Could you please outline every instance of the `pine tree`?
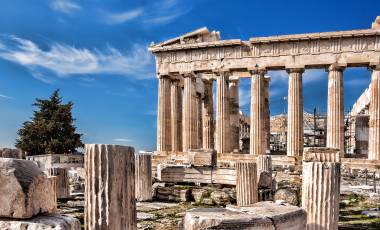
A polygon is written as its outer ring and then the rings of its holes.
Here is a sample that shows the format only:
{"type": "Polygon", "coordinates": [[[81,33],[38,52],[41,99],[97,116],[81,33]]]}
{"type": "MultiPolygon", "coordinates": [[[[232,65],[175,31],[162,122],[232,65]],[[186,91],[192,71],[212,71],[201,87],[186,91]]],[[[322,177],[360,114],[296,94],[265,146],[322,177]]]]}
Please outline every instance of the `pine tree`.
{"type": "Polygon", "coordinates": [[[34,113],[32,120],[24,123],[22,128],[18,132],[19,137],[16,141],[16,147],[27,153],[27,155],[56,154],[67,154],[74,153],[78,147],[83,147],[83,144],[81,140],[81,135],[76,133],[76,128],[73,124],[74,120],[71,111],[73,107],[73,103],[69,101],[66,105],[62,103],[62,99],[59,95],[59,90],[55,90],[49,99],[36,99],[36,102],[32,105],[38,108],[34,113]]]}

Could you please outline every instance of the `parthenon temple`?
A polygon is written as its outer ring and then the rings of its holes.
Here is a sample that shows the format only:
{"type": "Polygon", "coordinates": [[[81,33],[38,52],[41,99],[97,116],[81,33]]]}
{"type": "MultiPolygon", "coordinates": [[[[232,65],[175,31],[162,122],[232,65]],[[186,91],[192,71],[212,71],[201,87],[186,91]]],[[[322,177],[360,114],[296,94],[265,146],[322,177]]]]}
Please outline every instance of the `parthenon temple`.
{"type": "Polygon", "coordinates": [[[338,149],[343,159],[345,155],[344,140],[344,95],[343,88],[345,67],[367,67],[371,73],[369,119],[369,147],[368,160],[380,160],[380,97],[379,93],[380,83],[380,18],[378,17],[372,24],[370,29],[261,37],[254,37],[245,42],[239,39],[222,40],[219,32],[202,28],[158,44],[152,44],[149,49],[155,55],[158,81],[157,155],[186,153],[195,149],[216,150],[218,156],[226,156],[232,153],[239,153],[239,132],[245,132],[244,127],[239,124],[239,79],[250,78],[251,85],[250,119],[249,123],[250,155],[261,155],[270,154],[269,145],[269,84],[270,78],[266,76],[267,71],[286,70],[289,76],[288,92],[287,157],[298,157],[302,155],[304,146],[303,131],[303,92],[302,75],[306,69],[325,69],[328,73],[328,91],[327,114],[326,147],[338,149]],[[213,81],[216,81],[216,111],[214,107],[213,81]]]}

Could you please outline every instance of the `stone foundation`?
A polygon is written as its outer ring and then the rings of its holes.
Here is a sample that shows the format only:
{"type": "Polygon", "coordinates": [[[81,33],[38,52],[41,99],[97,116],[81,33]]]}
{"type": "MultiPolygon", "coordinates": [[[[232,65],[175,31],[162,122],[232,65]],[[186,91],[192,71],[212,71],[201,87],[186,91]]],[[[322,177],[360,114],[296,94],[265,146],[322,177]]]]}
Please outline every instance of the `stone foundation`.
{"type": "Polygon", "coordinates": [[[265,230],[269,229],[284,230],[304,230],[306,227],[306,212],[302,209],[295,206],[281,205],[270,202],[260,202],[248,207],[243,207],[229,206],[226,208],[197,208],[187,211],[183,220],[182,227],[185,230],[214,229],[234,229],[265,230]]]}

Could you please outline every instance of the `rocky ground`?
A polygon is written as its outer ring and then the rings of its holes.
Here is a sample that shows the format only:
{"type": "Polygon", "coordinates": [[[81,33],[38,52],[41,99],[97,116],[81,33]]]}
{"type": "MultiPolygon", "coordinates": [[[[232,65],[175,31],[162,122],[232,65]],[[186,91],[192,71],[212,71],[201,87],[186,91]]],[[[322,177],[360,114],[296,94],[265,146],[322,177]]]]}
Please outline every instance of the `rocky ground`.
{"type": "MultiPolygon", "coordinates": [[[[219,185],[207,186],[172,185],[168,184],[157,183],[153,186],[154,190],[155,202],[137,202],[137,209],[138,229],[161,229],[170,230],[179,229],[179,224],[187,209],[198,207],[222,207],[228,204],[236,204],[236,190],[232,187],[224,187],[219,185]]],[[[375,229],[380,229],[380,193],[374,193],[373,181],[367,179],[367,186],[364,177],[349,175],[342,175],[339,225],[339,229],[364,229],[368,230],[375,229]]],[[[274,195],[274,199],[281,200],[294,205],[300,205],[301,189],[302,180],[296,174],[290,175],[284,175],[280,174],[276,175],[277,185],[277,191],[274,195]]],[[[83,193],[76,193],[71,199],[60,200],[59,205],[60,212],[78,218],[81,222],[83,227],[84,219],[84,200],[83,193]]]]}

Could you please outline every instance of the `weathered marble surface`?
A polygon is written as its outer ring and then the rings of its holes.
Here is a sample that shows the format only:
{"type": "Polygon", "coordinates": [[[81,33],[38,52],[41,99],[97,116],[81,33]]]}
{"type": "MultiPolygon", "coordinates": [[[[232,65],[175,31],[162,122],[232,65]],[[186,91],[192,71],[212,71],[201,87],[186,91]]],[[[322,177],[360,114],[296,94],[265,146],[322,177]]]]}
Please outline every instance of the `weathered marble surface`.
{"type": "Polygon", "coordinates": [[[149,154],[136,154],[135,157],[135,192],[135,196],[138,201],[148,201],[152,200],[152,166],[151,155],[149,154]]]}
{"type": "Polygon", "coordinates": [[[56,209],[56,189],[55,180],[49,178],[40,170],[36,164],[30,161],[7,158],[0,158],[0,217],[19,218],[29,218],[40,213],[53,213],[56,209]]]}
{"type": "Polygon", "coordinates": [[[13,219],[0,219],[0,229],[9,230],[80,230],[81,226],[79,220],[68,216],[56,214],[50,215],[39,215],[30,219],[21,220],[13,219]]]}
{"type": "Polygon", "coordinates": [[[187,211],[183,220],[182,226],[184,230],[216,229],[230,229],[269,230],[304,230],[306,227],[306,212],[302,209],[296,206],[280,205],[268,201],[266,202],[260,202],[247,207],[226,206],[228,208],[197,208],[187,211]]]}
{"type": "Polygon", "coordinates": [[[125,146],[96,144],[87,144],[85,147],[85,167],[86,171],[85,190],[85,229],[90,230],[121,230],[130,229],[132,230],[137,228],[136,219],[135,188],[135,167],[134,148],[125,146]]]}

